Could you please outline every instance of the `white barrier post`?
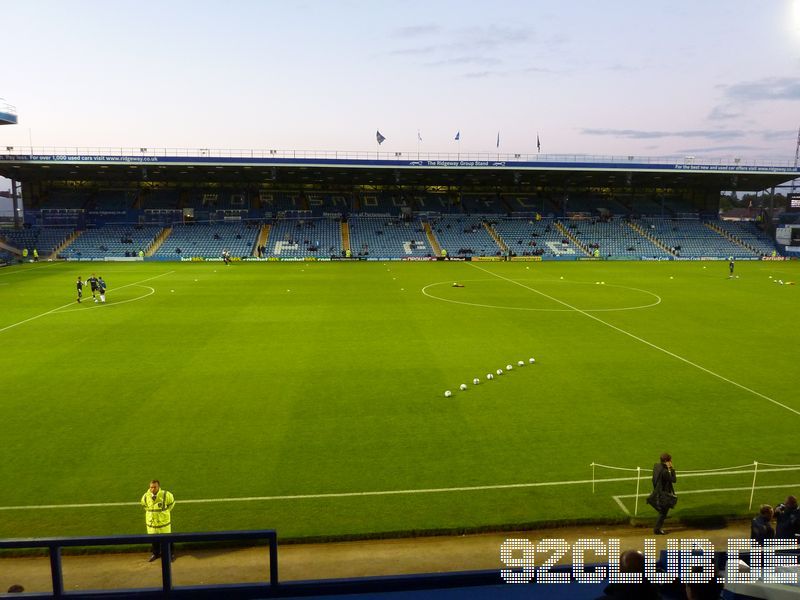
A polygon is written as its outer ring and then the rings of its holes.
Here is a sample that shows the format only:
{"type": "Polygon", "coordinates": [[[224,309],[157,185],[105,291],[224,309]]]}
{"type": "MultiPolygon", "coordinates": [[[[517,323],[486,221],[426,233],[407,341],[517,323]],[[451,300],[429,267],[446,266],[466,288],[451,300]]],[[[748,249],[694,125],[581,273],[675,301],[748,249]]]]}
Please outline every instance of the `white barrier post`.
{"type": "Polygon", "coordinates": [[[754,460],[753,466],[754,464],[754,472],[749,505],[749,510],[752,510],[753,500],[757,474],[758,462],[754,460]]]}
{"type": "Polygon", "coordinates": [[[635,505],[634,516],[638,516],[639,489],[640,487],[640,474],[641,468],[637,466],[637,481],[636,488],[635,505]]]}

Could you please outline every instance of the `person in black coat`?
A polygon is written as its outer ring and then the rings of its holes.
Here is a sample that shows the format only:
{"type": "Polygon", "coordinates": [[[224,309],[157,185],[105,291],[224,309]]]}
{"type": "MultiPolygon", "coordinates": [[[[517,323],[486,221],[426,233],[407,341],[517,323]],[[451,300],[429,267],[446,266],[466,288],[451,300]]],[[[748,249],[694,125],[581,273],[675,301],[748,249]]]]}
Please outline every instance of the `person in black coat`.
{"type": "Polygon", "coordinates": [[[677,497],[674,491],[673,485],[676,481],[676,474],[672,464],[672,456],[668,453],[663,453],[660,457],[660,462],[654,465],[652,479],[654,490],[647,500],[659,514],[654,530],[655,535],[663,535],[666,533],[662,528],[669,510],[675,506],[677,502],[677,497]]]}
{"type": "Polygon", "coordinates": [[[791,495],[787,497],[785,502],[780,504],[776,507],[774,512],[776,520],[775,537],[781,539],[794,539],[796,534],[800,533],[800,510],[798,510],[798,502],[795,496],[791,495]]]}

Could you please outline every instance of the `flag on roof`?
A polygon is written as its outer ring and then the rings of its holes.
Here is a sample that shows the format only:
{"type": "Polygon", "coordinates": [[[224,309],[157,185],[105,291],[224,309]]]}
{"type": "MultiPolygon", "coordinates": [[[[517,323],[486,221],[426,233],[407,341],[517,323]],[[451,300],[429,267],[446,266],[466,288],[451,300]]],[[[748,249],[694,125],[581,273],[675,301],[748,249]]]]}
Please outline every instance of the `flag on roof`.
{"type": "Polygon", "coordinates": [[[454,139],[457,141],[461,140],[460,139],[460,132],[459,130],[456,134],[454,139]]]}
{"type": "Polygon", "coordinates": [[[541,146],[539,136],[537,132],[537,152],[540,152],[541,146]]]}
{"type": "Polygon", "coordinates": [[[376,133],[376,138],[377,142],[379,145],[383,143],[384,142],[386,138],[381,134],[379,130],[377,130],[376,133]]]}
{"type": "Polygon", "coordinates": [[[497,136],[496,147],[499,148],[500,139],[500,135],[498,130],[497,136]]]}

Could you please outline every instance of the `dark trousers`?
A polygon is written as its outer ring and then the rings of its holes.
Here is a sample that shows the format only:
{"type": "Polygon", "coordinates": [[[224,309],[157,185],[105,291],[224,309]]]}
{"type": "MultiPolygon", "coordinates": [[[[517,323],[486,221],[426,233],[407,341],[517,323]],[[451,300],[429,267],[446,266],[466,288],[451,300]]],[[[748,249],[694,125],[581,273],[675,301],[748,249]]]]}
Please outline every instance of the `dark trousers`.
{"type": "Polygon", "coordinates": [[[659,516],[653,530],[658,530],[662,529],[664,523],[668,513],[670,509],[668,508],[663,508],[658,512],[659,516]]]}

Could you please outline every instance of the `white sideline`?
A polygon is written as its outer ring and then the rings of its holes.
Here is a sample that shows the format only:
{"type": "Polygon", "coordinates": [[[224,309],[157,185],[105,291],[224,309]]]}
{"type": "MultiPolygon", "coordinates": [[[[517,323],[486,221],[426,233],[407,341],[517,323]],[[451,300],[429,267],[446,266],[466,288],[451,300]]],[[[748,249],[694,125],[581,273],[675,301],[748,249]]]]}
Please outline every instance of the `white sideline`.
{"type": "MultiPolygon", "coordinates": [[[[242,502],[319,499],[377,496],[406,495],[474,491],[533,488],[613,482],[631,482],[636,481],[637,477],[627,477],[541,482],[476,486],[464,486],[445,488],[431,488],[332,493],[245,497],[192,499],[178,499],[180,504],[201,504],[231,502],[242,502]]],[[[105,503],[59,504],[18,506],[0,506],[0,511],[46,509],[85,508],[128,506],[138,505],[138,502],[113,502],[105,503]]],[[[713,476],[749,474],[752,471],[733,471],[728,473],[718,472],[707,474],[713,476]]],[[[790,470],[800,470],[800,468],[776,468],[762,470],[758,473],[779,472],[790,470]]],[[[702,473],[692,473],[682,477],[697,477],[707,475],[702,473]]]]}
{"type": "Polygon", "coordinates": [[[606,326],[632,338],[654,349],[666,354],[717,378],[770,402],[795,414],[800,416],[800,411],[790,407],[763,394],[725,377],[689,360],[622,329],[596,316],[536,289],[525,285],[514,280],[492,272],[471,263],[465,263],[474,268],[529,290],[571,309],[606,326]]]}
{"type": "MultiPolygon", "coordinates": [[[[10,329],[31,321],[53,313],[67,307],[72,306],[76,302],[70,302],[70,303],[63,305],[40,314],[7,326],[0,329],[0,334],[10,329]]],[[[122,289],[143,283],[176,272],[173,270],[159,275],[136,282],[117,287],[115,290],[122,289]]]]}
{"type": "MultiPolygon", "coordinates": [[[[391,490],[296,495],[198,499],[178,500],[180,504],[195,504],[229,502],[241,502],[264,501],[318,499],[377,496],[404,495],[454,492],[463,491],[476,491],[510,489],[587,484],[592,484],[592,479],[581,480],[529,483],[442,488],[391,490]]],[[[65,504],[20,506],[0,506],[0,511],[19,510],[102,507],[125,506],[139,505],[139,502],[119,502],[115,503],[65,504]]],[[[636,478],[625,477],[619,478],[596,479],[596,483],[607,482],[632,481],[636,478]]]]}

